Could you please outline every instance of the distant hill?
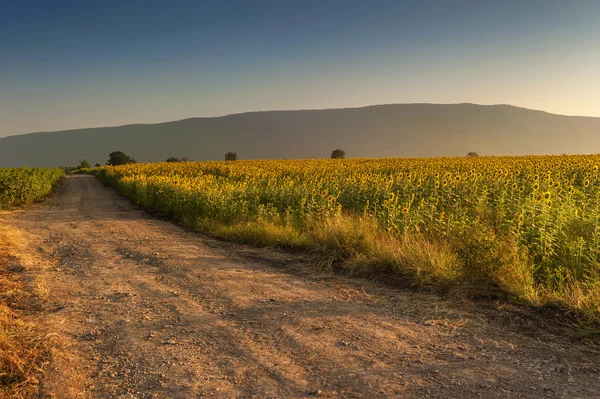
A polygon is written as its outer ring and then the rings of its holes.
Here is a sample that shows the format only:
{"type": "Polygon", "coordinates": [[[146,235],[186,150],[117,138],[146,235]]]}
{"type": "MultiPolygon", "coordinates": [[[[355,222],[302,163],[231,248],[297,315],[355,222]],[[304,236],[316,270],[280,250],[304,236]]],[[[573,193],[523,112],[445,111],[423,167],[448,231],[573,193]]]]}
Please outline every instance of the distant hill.
{"type": "Polygon", "coordinates": [[[464,155],[471,150],[483,155],[499,155],[600,153],[600,118],[564,116],[505,105],[486,106],[471,104],[438,105],[434,104],[398,104],[341,109],[251,112],[218,117],[185,119],[180,121],[146,125],[138,124],[124,126],[35,133],[0,138],[0,167],[76,165],[83,157],[93,163],[104,163],[111,151],[120,150],[143,162],[162,161],[171,156],[186,156],[194,160],[221,160],[228,151],[236,151],[241,159],[326,158],[336,148],[343,148],[349,157],[423,157],[464,155]]]}

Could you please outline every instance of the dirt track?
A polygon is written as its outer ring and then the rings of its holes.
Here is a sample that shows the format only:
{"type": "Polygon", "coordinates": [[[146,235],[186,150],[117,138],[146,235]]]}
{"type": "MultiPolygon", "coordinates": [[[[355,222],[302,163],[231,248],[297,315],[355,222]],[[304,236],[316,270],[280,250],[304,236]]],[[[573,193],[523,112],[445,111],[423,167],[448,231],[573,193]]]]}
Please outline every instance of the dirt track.
{"type": "Polygon", "coordinates": [[[575,344],[563,338],[541,333],[520,333],[518,324],[506,323],[507,318],[489,318],[481,312],[444,301],[437,296],[391,289],[364,280],[317,273],[299,256],[220,242],[185,230],[169,222],[151,218],[90,176],[71,176],[51,200],[19,211],[0,215],[0,220],[22,231],[21,260],[33,284],[44,284],[49,291],[43,320],[50,330],[76,343],[66,349],[71,361],[57,359],[49,368],[41,387],[42,397],[78,398],[301,398],[308,397],[345,398],[493,398],[536,398],[545,397],[590,398],[600,397],[600,354],[590,345],[575,344]]]}

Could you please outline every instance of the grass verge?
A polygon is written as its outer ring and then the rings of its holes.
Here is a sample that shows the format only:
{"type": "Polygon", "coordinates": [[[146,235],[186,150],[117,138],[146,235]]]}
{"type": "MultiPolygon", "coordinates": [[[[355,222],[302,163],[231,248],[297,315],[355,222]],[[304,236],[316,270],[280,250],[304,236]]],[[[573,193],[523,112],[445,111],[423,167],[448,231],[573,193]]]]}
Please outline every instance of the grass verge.
{"type": "Polygon", "coordinates": [[[27,398],[32,397],[37,393],[38,379],[49,356],[51,345],[42,332],[34,322],[23,313],[22,309],[24,304],[32,299],[35,294],[25,290],[19,275],[22,271],[22,267],[17,263],[16,259],[12,254],[12,249],[18,238],[16,233],[5,226],[0,226],[0,398],[27,398]]]}
{"type": "Polygon", "coordinates": [[[367,277],[379,274],[386,274],[401,278],[405,284],[451,296],[478,299],[502,299],[518,304],[550,310],[564,323],[582,332],[587,337],[600,337],[600,284],[595,287],[581,287],[581,283],[574,279],[565,282],[561,292],[546,290],[535,284],[534,274],[535,270],[526,254],[519,250],[517,244],[512,237],[499,237],[479,234],[474,230],[472,235],[435,241],[416,234],[399,237],[382,231],[374,220],[350,215],[343,215],[314,225],[302,232],[288,225],[261,220],[246,223],[224,224],[209,220],[187,220],[183,218],[179,222],[200,232],[224,239],[246,244],[296,250],[311,253],[317,266],[353,275],[367,277]]]}

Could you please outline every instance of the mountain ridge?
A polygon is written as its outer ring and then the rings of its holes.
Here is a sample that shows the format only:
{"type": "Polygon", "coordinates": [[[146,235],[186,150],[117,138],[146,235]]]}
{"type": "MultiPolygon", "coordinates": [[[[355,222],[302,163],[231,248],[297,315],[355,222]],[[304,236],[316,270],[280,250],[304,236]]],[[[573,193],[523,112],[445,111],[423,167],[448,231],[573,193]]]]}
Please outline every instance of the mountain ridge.
{"type": "Polygon", "coordinates": [[[0,167],[73,165],[83,158],[102,164],[112,150],[122,150],[140,161],[161,161],[170,156],[187,156],[194,160],[221,159],[226,151],[235,151],[244,159],[269,158],[326,158],[334,148],[344,148],[350,157],[455,156],[474,151],[487,155],[512,155],[558,153],[580,153],[599,152],[600,142],[595,136],[600,132],[600,117],[560,115],[538,110],[532,110],[507,104],[483,105],[468,103],[448,104],[414,103],[410,104],[386,104],[347,108],[291,110],[253,111],[210,117],[193,117],[179,120],[149,124],[136,123],[117,126],[35,132],[0,138],[0,167]]]}
{"type": "Polygon", "coordinates": [[[278,109],[268,110],[246,111],[216,116],[208,116],[190,117],[181,119],[151,123],[130,123],[119,125],[111,125],[91,127],[74,128],[57,130],[47,130],[14,134],[8,136],[0,137],[0,139],[18,136],[36,134],[86,130],[115,128],[133,126],[140,126],[159,125],[186,121],[190,120],[209,119],[220,119],[239,115],[269,113],[288,112],[321,111],[346,110],[352,110],[372,108],[377,107],[414,105],[427,106],[454,106],[463,105],[483,107],[506,107],[523,110],[542,113],[554,116],[564,117],[585,118],[600,119],[600,116],[571,115],[555,113],[548,111],[501,103],[497,104],[481,104],[465,102],[459,103],[391,103],[339,108],[317,108],[295,109],[278,109]]]}

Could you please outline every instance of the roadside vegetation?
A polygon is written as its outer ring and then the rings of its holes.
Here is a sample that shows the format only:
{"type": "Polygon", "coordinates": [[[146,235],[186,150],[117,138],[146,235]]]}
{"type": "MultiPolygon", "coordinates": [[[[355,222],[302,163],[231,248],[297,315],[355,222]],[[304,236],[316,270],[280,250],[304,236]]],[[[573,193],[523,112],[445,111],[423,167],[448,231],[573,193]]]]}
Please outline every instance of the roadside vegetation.
{"type": "Polygon", "coordinates": [[[536,305],[550,305],[560,308],[570,320],[596,324],[600,319],[600,203],[599,156],[472,157],[417,159],[381,159],[209,162],[186,164],[165,163],[106,167],[96,173],[100,179],[140,205],[157,210],[185,224],[218,236],[254,244],[308,249],[316,254],[322,263],[363,275],[386,273],[443,291],[486,297],[508,297],[515,301],[536,305]]]}
{"type": "Polygon", "coordinates": [[[29,398],[36,395],[39,379],[50,352],[50,344],[38,326],[23,314],[22,306],[32,299],[35,295],[24,288],[19,276],[23,269],[12,254],[12,249],[16,243],[16,233],[4,226],[0,226],[0,398],[29,398]]]}
{"type": "Polygon", "coordinates": [[[12,169],[0,169],[0,209],[4,209],[23,204],[33,202],[48,195],[64,175],[64,170],[57,168],[53,169],[33,168],[16,168],[12,169]]]}
{"type": "MultiPolygon", "coordinates": [[[[0,226],[0,398],[21,398],[32,397],[37,389],[38,377],[41,373],[43,365],[48,355],[49,345],[37,326],[23,315],[22,306],[36,294],[26,291],[20,279],[22,267],[12,252],[18,238],[15,232],[4,226],[0,226]]],[[[50,193],[64,175],[64,171],[59,169],[20,168],[22,169],[0,169],[0,209],[37,201],[50,193]]]]}

